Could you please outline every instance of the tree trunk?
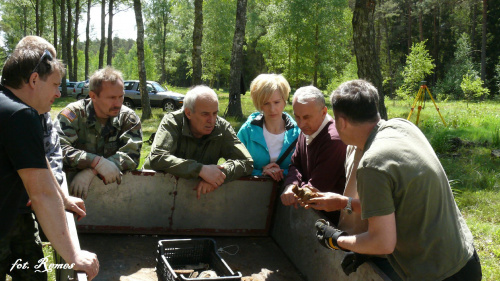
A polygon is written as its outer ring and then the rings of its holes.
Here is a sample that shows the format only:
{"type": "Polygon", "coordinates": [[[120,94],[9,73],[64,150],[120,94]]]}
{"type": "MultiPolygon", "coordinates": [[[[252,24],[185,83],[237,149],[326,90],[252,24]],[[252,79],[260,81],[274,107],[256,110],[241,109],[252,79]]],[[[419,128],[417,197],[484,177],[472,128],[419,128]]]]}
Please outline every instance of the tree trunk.
{"type": "Polygon", "coordinates": [[[486,52],[487,22],[487,12],[488,8],[487,4],[487,0],[483,0],[483,8],[482,29],[482,37],[481,58],[481,78],[484,82],[486,78],[486,52]]]}
{"type": "Polygon", "coordinates": [[[103,68],[104,60],[105,39],[105,5],[105,0],[100,0],[102,1],[101,6],[101,37],[99,53],[99,63],[98,67],[99,69],[103,68]]]}
{"type": "Polygon", "coordinates": [[[80,0],[76,0],[75,5],[75,22],[74,26],[75,26],[74,30],[73,49],[73,56],[74,60],[73,67],[73,73],[74,81],[78,81],[78,28],[80,12],[80,0]]]}
{"type": "Polygon", "coordinates": [[[113,24],[113,4],[114,0],[109,0],[108,13],[109,22],[108,23],[108,34],[107,43],[108,47],[107,52],[107,65],[111,66],[112,64],[112,60],[113,44],[112,40],[113,40],[112,32],[113,24]]]}
{"type": "MultiPolygon", "coordinates": [[[[419,40],[420,42],[424,41],[423,34],[423,14],[422,12],[423,8],[424,7],[420,6],[419,13],[418,24],[419,22],[419,40]]],[[[422,0],[419,0],[420,4],[422,5],[422,0]]]]}
{"type": "Polygon", "coordinates": [[[386,50],[387,50],[388,69],[390,78],[389,81],[389,97],[393,97],[394,89],[393,82],[394,84],[393,77],[392,60],[391,55],[391,51],[389,47],[389,29],[386,16],[384,14],[383,19],[383,28],[385,31],[385,36],[387,44],[386,50]]]}
{"type": "Polygon", "coordinates": [[[410,0],[408,0],[408,13],[407,32],[407,37],[408,35],[407,42],[407,54],[409,54],[411,49],[412,41],[412,22],[411,18],[412,14],[412,1],[410,0]]]}
{"type": "Polygon", "coordinates": [[[66,45],[67,51],[67,62],[66,60],[68,76],[70,80],[71,81],[75,81],[73,74],[72,61],[73,63],[72,54],[71,42],[72,36],[72,17],[71,4],[71,0],[66,0],[67,6],[68,17],[67,24],[66,45]]]}
{"type": "Polygon", "coordinates": [[[230,68],[230,83],[229,100],[227,116],[233,116],[239,119],[243,118],[241,103],[241,98],[242,90],[241,84],[243,64],[243,48],[245,37],[246,18],[247,0],[238,0],[237,5],[235,31],[233,39],[233,43],[232,50],[230,68]]]}
{"type": "MultiPolygon", "coordinates": [[[[58,45],[58,41],[57,22],[57,9],[56,0],[52,0],[52,7],[53,25],[53,39],[54,37],[53,45],[57,53],[58,45]]],[[[59,57],[61,57],[60,54],[59,57]]]]}
{"type": "Polygon", "coordinates": [[[40,30],[40,25],[39,23],[40,19],[39,12],[40,14],[39,8],[40,4],[40,0],[36,0],[35,3],[35,19],[36,31],[36,35],[39,36],[41,35],[40,30]]]}
{"type": "Polygon", "coordinates": [[[294,86],[295,84],[295,89],[298,89],[299,87],[299,80],[298,76],[299,70],[299,40],[297,34],[295,37],[295,46],[294,44],[295,50],[295,62],[293,71],[294,71],[295,77],[294,86]]]}
{"type": "Polygon", "coordinates": [[[437,75],[439,71],[441,64],[439,58],[439,30],[440,32],[439,23],[439,18],[440,10],[439,3],[436,3],[434,8],[433,23],[433,56],[436,62],[436,68],[435,68],[432,76],[433,78],[433,82],[437,82],[437,75]]]}
{"type": "Polygon", "coordinates": [[[472,49],[475,49],[474,43],[476,38],[477,17],[477,5],[478,7],[476,0],[473,0],[472,2],[471,17],[472,27],[471,25],[471,30],[470,34],[471,34],[470,38],[472,46],[472,49]]]}
{"type": "Polygon", "coordinates": [[[357,61],[358,72],[358,76],[360,79],[364,79],[372,83],[377,88],[379,95],[379,111],[382,118],[387,120],[387,113],[384,102],[384,95],[382,85],[382,77],[380,69],[379,59],[376,52],[375,43],[374,14],[376,2],[375,0],[356,0],[355,5],[352,23],[353,29],[353,37],[354,49],[357,61]]]}
{"type": "Polygon", "coordinates": [[[193,72],[192,81],[192,85],[198,85],[202,83],[201,76],[202,78],[202,65],[201,56],[202,50],[203,24],[203,0],[194,0],[195,8],[195,17],[193,33],[193,41],[192,62],[193,72]]]}
{"type": "Polygon", "coordinates": [[[161,75],[159,81],[161,85],[167,81],[167,74],[165,65],[166,63],[166,42],[167,30],[168,16],[166,12],[162,15],[163,17],[163,22],[162,20],[163,25],[161,47],[161,75]]]}
{"type": "MultiPolygon", "coordinates": [[[[46,37],[45,31],[45,27],[48,26],[50,26],[50,24],[46,22],[46,20],[45,16],[40,16],[39,21],[39,31],[40,37],[46,37]]],[[[46,10],[48,2],[49,1],[41,1],[40,3],[39,14],[42,15],[46,15],[46,10]]]]}
{"type": "Polygon", "coordinates": [[[84,78],[86,81],[89,77],[89,55],[90,35],[90,19],[91,3],[92,1],[91,0],[87,0],[87,13],[86,32],[85,52],[85,74],[84,78]]]}
{"type": "MultiPolygon", "coordinates": [[[[61,41],[62,59],[63,63],[68,61],[67,60],[66,35],[65,29],[66,27],[64,23],[66,22],[65,11],[66,5],[65,0],[61,0],[60,3],[60,23],[61,21],[60,28],[61,41]]],[[[62,89],[62,96],[65,97],[67,96],[67,86],[65,82],[66,80],[67,74],[67,72],[63,78],[62,76],[62,85],[61,83],[62,89]]]]}
{"type": "Polygon", "coordinates": [[[314,63],[313,82],[313,86],[317,87],[318,78],[319,58],[319,26],[320,25],[316,24],[315,29],[315,46],[314,63]]]}
{"type": "Polygon", "coordinates": [[[144,52],[144,28],[142,15],[141,0],[134,0],[133,2],[136,21],[137,29],[137,48],[138,66],[140,85],[142,112],[141,120],[143,121],[152,117],[150,102],[148,93],[146,89],[146,83],[147,77],[145,65],[144,60],[145,57],[144,52]]]}

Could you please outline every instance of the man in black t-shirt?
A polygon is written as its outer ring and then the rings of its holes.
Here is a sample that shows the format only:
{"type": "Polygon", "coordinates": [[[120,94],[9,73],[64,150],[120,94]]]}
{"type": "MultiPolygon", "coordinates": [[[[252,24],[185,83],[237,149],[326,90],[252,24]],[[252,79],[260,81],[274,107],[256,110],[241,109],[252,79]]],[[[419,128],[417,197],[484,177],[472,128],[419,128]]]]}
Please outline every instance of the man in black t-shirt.
{"type": "Polygon", "coordinates": [[[4,64],[0,89],[0,279],[5,278],[5,274],[11,275],[14,280],[46,280],[47,276],[43,266],[36,271],[39,261],[43,256],[38,230],[28,203],[31,199],[31,205],[48,239],[56,250],[73,269],[86,272],[90,280],[98,274],[99,266],[96,255],[79,249],[70,236],[66,222],[65,209],[81,217],[86,216],[83,200],[65,195],[49,168],[50,166],[45,156],[42,126],[39,115],[50,111],[52,103],[60,96],[58,88],[64,72],[64,65],[55,58],[56,54],[54,47],[41,37],[27,36],[21,40],[4,64]]]}

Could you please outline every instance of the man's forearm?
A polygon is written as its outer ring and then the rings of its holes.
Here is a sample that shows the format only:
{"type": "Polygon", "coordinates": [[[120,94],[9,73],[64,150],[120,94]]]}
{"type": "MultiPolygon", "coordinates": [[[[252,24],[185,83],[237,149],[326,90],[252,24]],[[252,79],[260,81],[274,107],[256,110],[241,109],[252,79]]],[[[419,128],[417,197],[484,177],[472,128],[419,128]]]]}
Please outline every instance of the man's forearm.
{"type": "Polygon", "coordinates": [[[31,200],[33,209],[35,212],[45,234],[56,250],[69,264],[74,262],[77,249],[70,236],[66,221],[66,214],[65,216],[63,197],[61,197],[61,190],[57,187],[54,176],[48,169],[21,169],[19,172],[31,200]]]}
{"type": "Polygon", "coordinates": [[[140,152],[135,152],[132,154],[125,153],[121,151],[118,151],[117,153],[107,158],[109,160],[115,163],[120,170],[121,171],[126,171],[133,170],[137,169],[139,164],[140,158],[140,152]]]}
{"type": "Polygon", "coordinates": [[[349,236],[341,236],[337,241],[338,245],[343,248],[359,253],[364,254],[380,255],[389,254],[393,252],[397,241],[395,219],[394,213],[383,216],[372,217],[368,219],[368,223],[369,227],[368,231],[357,235],[349,236]]]}
{"type": "Polygon", "coordinates": [[[165,172],[183,178],[187,178],[189,179],[198,177],[203,166],[204,165],[194,160],[179,158],[174,156],[170,154],[164,153],[160,154],[152,152],[146,159],[144,165],[145,169],[152,169],[152,170],[165,172]]]}
{"type": "MultiPolygon", "coordinates": [[[[66,197],[67,196],[62,187],[59,183],[55,177],[56,176],[52,173],[51,172],[53,184],[56,185],[57,190],[63,201],[64,203],[64,200],[66,197]]],[[[48,159],[46,159],[48,167],[50,167],[50,163],[49,163],[48,159]]]]}
{"type": "Polygon", "coordinates": [[[72,168],[77,168],[81,170],[87,168],[92,168],[93,162],[98,155],[93,153],[87,152],[83,150],[77,149],[69,145],[62,145],[63,157],[63,164],[72,168]]]}
{"type": "Polygon", "coordinates": [[[224,172],[226,175],[226,181],[224,182],[227,182],[239,179],[241,177],[251,175],[253,170],[253,160],[252,160],[246,159],[248,160],[229,160],[222,164],[224,172]]]}

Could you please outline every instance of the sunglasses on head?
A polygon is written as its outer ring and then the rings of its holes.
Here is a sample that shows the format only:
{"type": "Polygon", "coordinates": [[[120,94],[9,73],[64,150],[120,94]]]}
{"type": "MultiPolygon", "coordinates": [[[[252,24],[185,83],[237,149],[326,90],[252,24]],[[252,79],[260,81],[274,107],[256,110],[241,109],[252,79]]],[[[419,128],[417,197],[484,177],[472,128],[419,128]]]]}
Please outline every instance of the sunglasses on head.
{"type": "MultiPolygon", "coordinates": [[[[49,61],[52,61],[53,59],[52,54],[46,49],[45,49],[42,56],[40,58],[37,64],[31,73],[30,74],[30,78],[32,73],[38,72],[38,69],[40,65],[45,58],[49,61]]],[[[29,77],[28,80],[27,82],[29,82],[29,77]]]]}

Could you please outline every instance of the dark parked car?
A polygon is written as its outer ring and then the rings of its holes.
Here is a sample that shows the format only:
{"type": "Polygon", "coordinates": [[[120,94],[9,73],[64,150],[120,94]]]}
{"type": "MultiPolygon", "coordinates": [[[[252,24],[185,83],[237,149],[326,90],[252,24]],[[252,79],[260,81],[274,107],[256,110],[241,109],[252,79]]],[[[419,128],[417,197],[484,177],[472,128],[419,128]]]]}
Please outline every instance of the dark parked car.
{"type": "MultiPolygon", "coordinates": [[[[152,81],[147,81],[146,87],[149,94],[150,103],[152,107],[161,107],[165,111],[173,111],[183,106],[184,95],[182,94],[169,91],[163,87],[159,83],[152,81]]],[[[124,87],[125,91],[124,104],[129,107],[132,108],[141,106],[141,97],[139,89],[139,80],[128,80],[124,82],[124,87]]]]}

